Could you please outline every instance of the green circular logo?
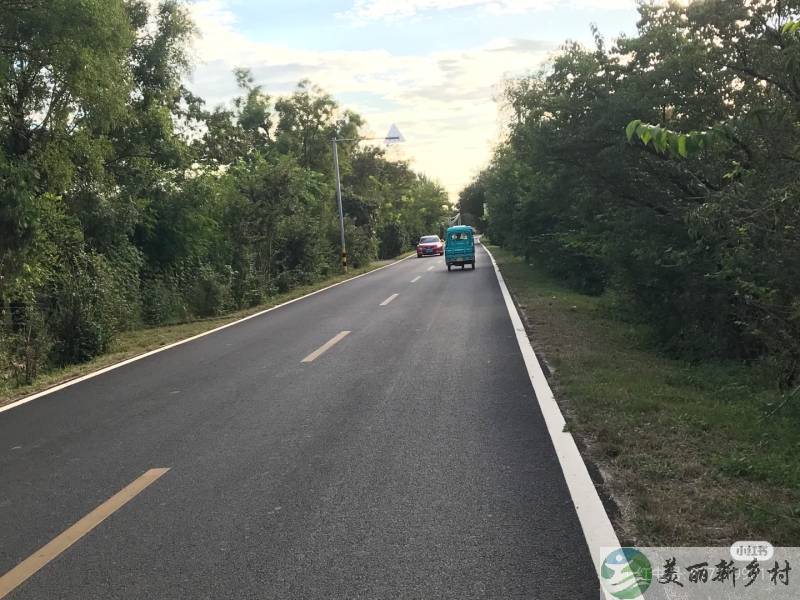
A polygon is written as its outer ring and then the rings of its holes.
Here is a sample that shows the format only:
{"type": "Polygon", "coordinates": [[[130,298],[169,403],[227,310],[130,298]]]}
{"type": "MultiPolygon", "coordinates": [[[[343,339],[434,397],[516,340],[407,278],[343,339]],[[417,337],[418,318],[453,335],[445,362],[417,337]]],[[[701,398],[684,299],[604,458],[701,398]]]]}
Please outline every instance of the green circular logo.
{"type": "Polygon", "coordinates": [[[613,596],[621,600],[629,600],[640,598],[649,587],[652,581],[652,565],[645,555],[635,548],[620,548],[610,553],[603,562],[601,569],[601,579],[606,590],[613,596]]]}

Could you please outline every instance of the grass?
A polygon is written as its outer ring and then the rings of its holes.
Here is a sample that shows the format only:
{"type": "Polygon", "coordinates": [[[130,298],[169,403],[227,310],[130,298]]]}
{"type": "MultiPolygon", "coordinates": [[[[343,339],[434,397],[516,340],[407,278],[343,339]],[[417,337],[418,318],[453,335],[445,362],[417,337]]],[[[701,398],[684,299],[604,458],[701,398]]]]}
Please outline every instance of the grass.
{"type": "Polygon", "coordinates": [[[730,362],[690,364],[661,355],[649,345],[647,328],[617,319],[607,298],[586,296],[565,288],[533,266],[499,248],[489,246],[522,313],[535,349],[551,370],[550,383],[586,460],[598,468],[606,492],[618,509],[610,511],[621,542],[634,545],[709,546],[729,545],[738,539],[767,540],[776,545],[797,546],[800,531],[800,396],[789,401],[760,367],[730,362]]]}
{"type": "Polygon", "coordinates": [[[309,285],[296,288],[286,293],[273,296],[268,303],[247,309],[211,318],[200,319],[178,324],[137,329],[122,332],[117,335],[108,352],[80,365],[72,365],[59,369],[54,369],[43,373],[30,384],[20,386],[16,386],[12,380],[0,378],[0,407],[19,399],[146,352],[199,334],[312,292],[389,264],[397,259],[372,262],[369,266],[351,270],[346,274],[341,274],[309,285]]]}

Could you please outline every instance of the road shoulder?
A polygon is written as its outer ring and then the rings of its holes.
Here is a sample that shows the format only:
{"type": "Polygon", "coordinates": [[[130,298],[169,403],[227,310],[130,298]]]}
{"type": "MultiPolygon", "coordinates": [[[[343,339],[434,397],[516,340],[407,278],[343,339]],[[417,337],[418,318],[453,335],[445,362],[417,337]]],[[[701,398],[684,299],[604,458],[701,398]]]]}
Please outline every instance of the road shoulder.
{"type": "Polygon", "coordinates": [[[619,541],[593,481],[558,405],[539,361],[534,351],[520,315],[502,275],[501,271],[490,249],[484,246],[494,269],[532,386],[560,464],[594,564],[599,573],[599,568],[605,557],[603,548],[619,547],[619,541]]]}
{"type": "Polygon", "coordinates": [[[604,492],[611,496],[620,510],[611,516],[621,541],[629,545],[710,546],[728,545],[737,539],[766,539],[777,545],[794,545],[800,534],[800,468],[796,456],[800,435],[796,427],[797,410],[757,367],[730,363],[690,364],[661,355],[652,346],[642,325],[621,321],[609,299],[574,293],[503,249],[491,247],[522,315],[536,352],[553,371],[548,377],[570,430],[578,442],[584,459],[602,475],[604,492]]]}

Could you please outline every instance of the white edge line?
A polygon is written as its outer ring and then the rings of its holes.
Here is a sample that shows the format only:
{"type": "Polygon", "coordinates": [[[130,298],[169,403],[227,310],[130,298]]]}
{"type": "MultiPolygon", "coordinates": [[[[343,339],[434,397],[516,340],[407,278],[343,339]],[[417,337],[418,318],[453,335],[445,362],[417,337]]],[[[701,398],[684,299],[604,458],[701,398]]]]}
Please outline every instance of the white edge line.
{"type": "Polygon", "coordinates": [[[395,265],[412,257],[413,254],[388,264],[309,293],[221,326],[138,355],[87,374],[70,380],[0,407],[0,413],[7,411],[58,391],[145,358],[204,337],[286,306],[336,287],[395,265]]]}
{"type": "Polygon", "coordinates": [[[399,296],[399,294],[395,293],[382,302],[381,301],[380,306],[386,306],[399,296]]]}
{"type": "Polygon", "coordinates": [[[599,580],[600,576],[600,566],[605,558],[603,548],[619,548],[620,544],[612,525],[571,433],[564,431],[565,420],[533,349],[524,326],[497,264],[491,252],[484,246],[494,268],[495,272],[537,400],[544,418],[584,534],[599,580]]]}

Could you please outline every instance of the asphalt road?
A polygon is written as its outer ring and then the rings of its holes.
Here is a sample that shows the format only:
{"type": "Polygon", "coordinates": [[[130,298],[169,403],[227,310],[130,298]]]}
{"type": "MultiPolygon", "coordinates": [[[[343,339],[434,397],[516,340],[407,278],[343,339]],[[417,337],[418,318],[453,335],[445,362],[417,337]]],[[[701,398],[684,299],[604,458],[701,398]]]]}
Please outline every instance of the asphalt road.
{"type": "Polygon", "coordinates": [[[587,546],[528,377],[496,278],[486,253],[479,248],[476,270],[447,272],[442,258],[411,259],[203,338],[144,359],[0,414],[0,575],[6,573],[152,467],[171,469],[5,597],[16,600],[69,599],[487,598],[596,599],[599,589],[587,546]],[[343,331],[351,332],[310,362],[301,361],[343,331]]]}

